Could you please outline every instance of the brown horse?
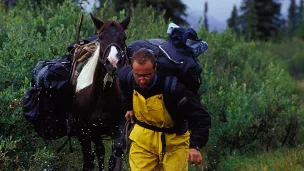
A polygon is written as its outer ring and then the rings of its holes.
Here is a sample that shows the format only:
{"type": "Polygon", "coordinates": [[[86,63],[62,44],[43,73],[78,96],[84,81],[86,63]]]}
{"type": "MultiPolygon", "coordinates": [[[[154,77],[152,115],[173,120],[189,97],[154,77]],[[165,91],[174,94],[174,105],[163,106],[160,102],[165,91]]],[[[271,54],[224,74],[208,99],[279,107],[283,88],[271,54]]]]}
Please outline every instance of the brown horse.
{"type": "Polygon", "coordinates": [[[102,141],[102,137],[108,136],[114,139],[113,153],[111,159],[115,159],[109,162],[109,170],[114,170],[115,164],[116,162],[116,166],[115,170],[121,170],[121,165],[120,160],[122,156],[122,143],[119,138],[121,133],[120,125],[124,117],[125,111],[122,109],[120,91],[117,78],[117,70],[127,63],[126,51],[126,36],[125,31],[130,21],[130,14],[121,22],[107,21],[104,22],[91,15],[91,17],[98,32],[98,39],[94,42],[96,46],[94,53],[85,64],[78,77],[75,86],[74,119],[73,130],[81,145],[82,149],[84,163],[83,166],[83,170],[94,170],[94,159],[96,154],[99,167],[99,170],[104,170],[104,163],[105,149],[102,141]],[[91,151],[91,142],[94,142],[95,146],[95,150],[91,151]]]}

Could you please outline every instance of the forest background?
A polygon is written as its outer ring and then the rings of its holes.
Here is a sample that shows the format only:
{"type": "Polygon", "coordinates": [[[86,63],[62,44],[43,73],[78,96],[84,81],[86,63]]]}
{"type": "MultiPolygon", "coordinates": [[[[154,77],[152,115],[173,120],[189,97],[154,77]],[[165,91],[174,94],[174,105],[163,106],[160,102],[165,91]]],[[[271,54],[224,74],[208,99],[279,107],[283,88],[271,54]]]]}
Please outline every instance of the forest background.
{"type": "MultiPolygon", "coordinates": [[[[200,22],[202,26],[197,30],[200,38],[209,43],[209,50],[198,58],[203,67],[201,91],[202,95],[201,101],[211,113],[212,119],[212,125],[209,142],[201,151],[204,156],[204,166],[206,170],[304,170],[304,164],[304,80],[304,4],[303,0],[297,5],[295,0],[290,1],[289,12],[287,18],[282,17],[280,2],[275,0],[243,0],[239,9],[235,7],[231,12],[231,17],[226,21],[229,28],[220,33],[209,31],[208,22],[208,3],[202,4],[204,11],[204,16],[200,22]]],[[[66,47],[76,39],[76,29],[79,23],[79,16],[84,13],[84,20],[80,36],[84,38],[94,34],[96,29],[82,5],[86,1],[74,0],[56,0],[52,1],[36,0],[2,0],[0,10],[0,170],[79,170],[82,166],[82,159],[80,147],[76,139],[72,140],[73,152],[66,148],[60,153],[56,153],[56,149],[64,142],[65,138],[45,143],[33,130],[32,125],[25,120],[22,110],[22,99],[25,92],[30,86],[31,70],[38,61],[49,59],[59,58],[67,53],[66,47]]],[[[168,23],[172,21],[180,25],[187,26],[187,21],[182,17],[187,7],[180,1],[153,0],[149,1],[127,1],[113,0],[100,2],[101,6],[96,7],[93,12],[98,18],[105,19],[122,20],[125,16],[125,8],[130,6],[132,13],[132,19],[127,31],[128,43],[138,39],[160,38],[167,39],[166,31],[168,23]]],[[[112,148],[110,140],[106,140],[108,149],[112,148]]],[[[189,170],[197,170],[202,169],[191,166],[189,170]]],[[[124,163],[126,169],[128,164],[124,163]]]]}

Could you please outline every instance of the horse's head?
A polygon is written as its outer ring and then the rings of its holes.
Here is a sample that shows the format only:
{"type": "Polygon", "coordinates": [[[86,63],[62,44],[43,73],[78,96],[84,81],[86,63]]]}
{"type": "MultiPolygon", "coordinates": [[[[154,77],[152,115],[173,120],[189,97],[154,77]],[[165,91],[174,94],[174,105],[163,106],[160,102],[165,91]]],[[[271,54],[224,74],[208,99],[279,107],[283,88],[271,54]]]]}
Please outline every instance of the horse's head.
{"type": "MultiPolygon", "coordinates": [[[[130,21],[130,13],[122,22],[108,21],[104,22],[96,18],[91,14],[92,19],[98,32],[98,39],[94,43],[96,49],[85,65],[83,67],[77,79],[76,86],[76,99],[77,103],[85,105],[89,104],[91,100],[95,99],[90,97],[93,95],[97,97],[99,93],[96,93],[95,90],[100,90],[100,83],[102,83],[103,89],[101,89],[102,94],[107,86],[107,85],[111,86],[115,79],[115,86],[117,83],[116,79],[117,77],[117,70],[123,66],[127,64],[128,60],[126,54],[126,36],[125,31],[130,21]]],[[[116,85],[115,90],[119,90],[116,85]]]]}
{"type": "Polygon", "coordinates": [[[121,68],[121,67],[127,63],[126,48],[126,36],[125,31],[130,21],[130,14],[127,15],[125,19],[121,22],[110,21],[106,21],[104,22],[96,18],[91,14],[91,18],[93,21],[95,26],[98,31],[98,41],[100,45],[100,56],[99,61],[104,65],[107,70],[107,71],[111,76],[115,75],[117,69],[121,68]]]}

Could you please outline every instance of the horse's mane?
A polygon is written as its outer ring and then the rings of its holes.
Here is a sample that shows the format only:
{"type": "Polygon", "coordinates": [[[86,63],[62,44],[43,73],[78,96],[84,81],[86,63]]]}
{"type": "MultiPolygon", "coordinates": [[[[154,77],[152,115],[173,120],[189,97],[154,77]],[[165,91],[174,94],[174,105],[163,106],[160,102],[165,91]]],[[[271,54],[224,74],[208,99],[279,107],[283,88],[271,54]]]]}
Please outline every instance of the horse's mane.
{"type": "Polygon", "coordinates": [[[124,30],[120,24],[118,22],[114,21],[105,21],[107,22],[103,22],[105,23],[103,24],[98,32],[98,34],[99,34],[105,30],[107,28],[112,25],[114,25],[118,27],[122,30],[124,30]]]}

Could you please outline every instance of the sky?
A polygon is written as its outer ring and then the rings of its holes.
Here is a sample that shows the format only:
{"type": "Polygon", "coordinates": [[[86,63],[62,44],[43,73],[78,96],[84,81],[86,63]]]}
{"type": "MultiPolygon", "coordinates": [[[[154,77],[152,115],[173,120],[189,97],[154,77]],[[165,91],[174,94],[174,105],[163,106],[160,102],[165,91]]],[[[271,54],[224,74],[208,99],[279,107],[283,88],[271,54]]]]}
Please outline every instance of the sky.
{"type": "MultiPolygon", "coordinates": [[[[196,27],[199,20],[203,15],[204,11],[204,5],[206,1],[208,2],[208,12],[207,12],[209,27],[210,30],[218,30],[218,31],[226,27],[227,25],[227,20],[231,15],[232,10],[234,5],[236,5],[238,11],[241,4],[242,0],[180,0],[185,4],[186,4],[187,8],[186,12],[188,15],[186,19],[190,25],[191,26],[195,28],[196,27]]],[[[283,16],[287,16],[290,3],[290,0],[277,0],[282,3],[281,10],[281,12],[283,16]]],[[[96,1],[94,0],[89,0],[91,5],[96,1]]],[[[296,4],[299,5],[300,0],[296,0],[296,4]]]]}

